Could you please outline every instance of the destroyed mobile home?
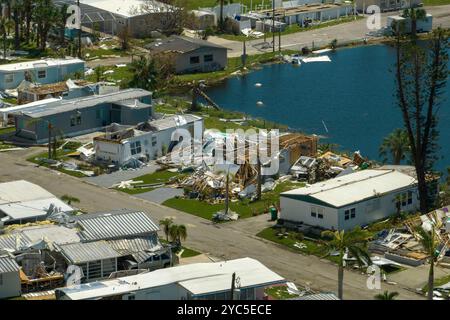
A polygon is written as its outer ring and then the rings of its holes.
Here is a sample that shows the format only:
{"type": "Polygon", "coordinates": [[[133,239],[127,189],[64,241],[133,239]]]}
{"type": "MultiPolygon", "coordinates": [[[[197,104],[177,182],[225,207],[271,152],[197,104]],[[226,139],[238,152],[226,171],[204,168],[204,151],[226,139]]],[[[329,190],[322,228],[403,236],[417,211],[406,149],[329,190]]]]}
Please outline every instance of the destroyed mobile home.
{"type": "MultiPolygon", "coordinates": [[[[166,246],[160,243],[157,234],[159,228],[151,219],[147,213],[140,211],[121,210],[102,213],[75,215],[62,214],[54,215],[48,220],[32,224],[5,226],[4,234],[0,235],[0,252],[1,259],[9,259],[15,268],[10,268],[20,280],[20,292],[24,293],[48,290],[78,282],[88,282],[115,277],[120,275],[135,274],[148,270],[153,270],[169,267],[176,263],[171,246],[166,246]]],[[[17,296],[17,292],[11,293],[10,297],[17,296]]]]}

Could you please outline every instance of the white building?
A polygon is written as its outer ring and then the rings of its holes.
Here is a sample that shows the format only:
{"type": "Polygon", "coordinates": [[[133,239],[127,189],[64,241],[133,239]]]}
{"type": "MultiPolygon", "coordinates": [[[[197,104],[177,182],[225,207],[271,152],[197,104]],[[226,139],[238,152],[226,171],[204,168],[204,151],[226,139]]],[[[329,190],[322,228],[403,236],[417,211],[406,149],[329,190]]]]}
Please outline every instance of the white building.
{"type": "Polygon", "coordinates": [[[229,261],[210,263],[198,263],[179,266],[126,277],[59,289],[55,293],[58,300],[87,300],[110,299],[133,300],[184,300],[188,299],[207,300],[224,300],[229,299],[233,272],[239,280],[237,287],[239,300],[261,300],[264,296],[264,288],[274,285],[283,284],[287,281],[256,260],[249,258],[243,258],[229,261]]]}
{"type": "Polygon", "coordinates": [[[40,220],[44,219],[49,213],[57,211],[62,212],[72,212],[74,209],[59,199],[54,195],[39,186],[24,180],[19,180],[4,183],[0,183],[0,223],[10,224],[13,223],[20,223],[40,220]]]}
{"type": "Polygon", "coordinates": [[[203,133],[203,118],[189,114],[184,115],[176,115],[144,123],[134,127],[127,127],[112,125],[104,136],[94,138],[94,142],[95,156],[97,160],[112,162],[116,164],[121,165],[133,158],[139,159],[144,158],[148,160],[162,156],[166,152],[170,152],[173,147],[180,140],[179,129],[184,129],[188,131],[193,139],[197,141],[202,141],[203,133]]]}
{"type": "Polygon", "coordinates": [[[17,263],[16,263],[14,259],[8,256],[0,256],[0,299],[2,299],[20,296],[21,294],[21,284],[19,274],[19,267],[17,263]]]}
{"type": "Polygon", "coordinates": [[[412,176],[396,170],[377,169],[360,171],[297,189],[282,193],[280,199],[281,210],[280,219],[296,223],[302,223],[327,229],[351,229],[357,226],[363,226],[375,221],[385,218],[396,213],[398,195],[400,199],[400,209],[405,212],[416,211],[419,205],[417,186],[417,180],[412,176]]]}

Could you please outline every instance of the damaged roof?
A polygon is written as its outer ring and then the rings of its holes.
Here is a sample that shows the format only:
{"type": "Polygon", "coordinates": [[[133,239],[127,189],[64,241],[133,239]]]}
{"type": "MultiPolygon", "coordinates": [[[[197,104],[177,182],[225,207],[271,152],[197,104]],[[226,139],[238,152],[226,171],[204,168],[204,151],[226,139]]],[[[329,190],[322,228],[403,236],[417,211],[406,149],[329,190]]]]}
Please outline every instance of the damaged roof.
{"type": "Polygon", "coordinates": [[[14,259],[9,256],[0,256],[0,273],[14,272],[19,270],[20,268],[19,266],[14,259]]]}
{"type": "Polygon", "coordinates": [[[159,231],[158,225],[154,223],[148,214],[142,211],[111,211],[104,213],[98,213],[78,216],[76,222],[78,226],[81,230],[79,234],[84,241],[89,241],[113,239],[127,237],[140,236],[159,231]]]}
{"type": "Polygon", "coordinates": [[[80,243],[82,242],[60,245],[59,248],[62,254],[73,264],[78,264],[93,261],[115,258],[122,256],[122,255],[112,248],[110,244],[105,241],[96,241],[98,242],[80,243]]]}

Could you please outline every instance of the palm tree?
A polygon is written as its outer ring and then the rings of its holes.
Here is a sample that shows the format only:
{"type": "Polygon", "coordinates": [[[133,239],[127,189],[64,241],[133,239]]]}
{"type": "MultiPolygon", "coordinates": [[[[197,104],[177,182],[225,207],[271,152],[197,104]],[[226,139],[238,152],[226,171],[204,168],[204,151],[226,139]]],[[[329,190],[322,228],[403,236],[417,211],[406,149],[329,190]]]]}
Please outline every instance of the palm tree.
{"type": "Polygon", "coordinates": [[[379,294],[375,295],[375,299],[378,300],[395,300],[395,298],[400,294],[397,292],[393,292],[385,291],[381,294],[379,294]]]}
{"type": "Polygon", "coordinates": [[[168,218],[163,219],[159,221],[160,226],[164,227],[163,228],[163,231],[166,237],[166,241],[168,242],[169,240],[169,235],[170,229],[173,223],[173,218],[168,217],[168,218]]]}
{"type": "Polygon", "coordinates": [[[323,237],[332,239],[324,243],[331,251],[339,251],[338,262],[338,298],[343,300],[343,290],[344,268],[345,264],[344,255],[348,251],[355,259],[360,267],[366,263],[371,264],[371,260],[366,248],[366,244],[370,236],[367,230],[363,230],[359,227],[355,227],[353,230],[345,232],[344,230],[340,231],[332,231],[328,230],[321,233],[323,237]]]}
{"type": "Polygon", "coordinates": [[[156,87],[157,71],[154,59],[147,58],[142,55],[139,59],[135,60],[131,63],[130,69],[133,73],[133,77],[130,82],[130,86],[139,88],[147,90],[154,90],[156,87]]]}
{"type": "Polygon", "coordinates": [[[61,200],[66,201],[69,206],[73,203],[78,203],[81,201],[77,198],[66,194],[61,197],[61,200]]]}
{"type": "Polygon", "coordinates": [[[105,71],[105,67],[100,65],[94,68],[94,73],[96,82],[104,81],[105,79],[104,73],[105,71]]]}
{"type": "Polygon", "coordinates": [[[426,11],[423,9],[413,8],[409,8],[411,9],[405,9],[403,12],[403,17],[407,18],[406,17],[411,19],[411,34],[413,38],[414,39],[415,39],[417,35],[417,21],[426,19],[426,11]]]}
{"type": "Polygon", "coordinates": [[[386,163],[388,160],[388,154],[392,159],[394,165],[399,165],[406,157],[410,153],[410,148],[409,141],[407,133],[404,129],[400,129],[396,129],[386,137],[384,138],[382,143],[379,149],[379,154],[383,159],[383,163],[386,163]]]}
{"type": "Polygon", "coordinates": [[[1,17],[0,20],[0,33],[2,34],[3,40],[3,58],[6,59],[7,47],[7,36],[12,28],[13,28],[14,24],[12,20],[6,17],[1,17]]]}
{"type": "Polygon", "coordinates": [[[427,294],[428,300],[433,300],[434,282],[434,265],[436,261],[436,253],[438,242],[436,234],[434,227],[429,231],[424,230],[421,226],[416,230],[420,237],[420,242],[429,257],[429,261],[430,265],[427,288],[428,292],[427,294]]]}
{"type": "Polygon", "coordinates": [[[172,224],[169,230],[169,235],[173,242],[175,242],[178,247],[181,247],[181,240],[185,240],[187,237],[187,230],[185,225],[178,225],[172,224]]]}
{"type": "MultiPolygon", "coordinates": [[[[216,0],[216,4],[217,2],[220,6],[219,21],[219,27],[221,31],[224,31],[224,8],[225,0],[216,0]]],[[[232,3],[234,1],[232,0],[228,0],[228,4],[232,3]]]]}

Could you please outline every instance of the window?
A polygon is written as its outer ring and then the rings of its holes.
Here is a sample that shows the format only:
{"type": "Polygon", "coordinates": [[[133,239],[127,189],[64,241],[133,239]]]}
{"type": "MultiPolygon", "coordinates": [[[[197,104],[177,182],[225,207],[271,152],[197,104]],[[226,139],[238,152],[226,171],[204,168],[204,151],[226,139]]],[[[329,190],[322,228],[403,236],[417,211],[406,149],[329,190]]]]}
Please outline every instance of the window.
{"type": "Polygon", "coordinates": [[[39,79],[46,78],[46,70],[39,70],[38,73],[38,77],[39,79]]]}
{"type": "Polygon", "coordinates": [[[408,191],[408,195],[407,202],[408,205],[412,204],[413,200],[413,195],[412,191],[408,191]]]}
{"type": "Polygon", "coordinates": [[[317,216],[319,219],[323,219],[323,212],[324,212],[323,208],[318,208],[318,216],[317,216]]]}
{"type": "Polygon", "coordinates": [[[76,118],[75,116],[71,116],[70,119],[70,126],[72,127],[76,125],[76,118]]]}
{"type": "Polygon", "coordinates": [[[141,146],[141,142],[140,141],[136,141],[131,143],[130,142],[131,154],[133,155],[140,154],[142,150],[141,146]]]}
{"type": "Polygon", "coordinates": [[[192,56],[194,57],[190,57],[190,64],[196,64],[200,63],[200,57],[198,56],[192,56]]]}
{"type": "Polygon", "coordinates": [[[212,54],[207,54],[209,55],[205,55],[204,58],[204,62],[212,62],[214,59],[212,54]]]}
{"type": "Polygon", "coordinates": [[[345,220],[354,219],[356,216],[356,209],[354,208],[350,208],[352,209],[345,210],[344,214],[344,218],[345,220]]]}
{"type": "Polygon", "coordinates": [[[72,127],[77,125],[81,125],[81,115],[79,114],[75,114],[77,115],[72,115],[70,118],[70,126],[72,127]]]}
{"type": "Polygon", "coordinates": [[[81,125],[81,115],[78,114],[76,117],[76,123],[77,125],[81,125]]]}
{"type": "Polygon", "coordinates": [[[317,215],[316,208],[315,207],[311,207],[311,217],[314,217],[314,219],[317,215]]]}
{"type": "Polygon", "coordinates": [[[9,74],[5,74],[5,83],[12,83],[14,80],[14,74],[10,73],[9,74]]]}
{"type": "Polygon", "coordinates": [[[152,146],[156,146],[157,144],[157,137],[156,136],[152,136],[152,146]]]}

